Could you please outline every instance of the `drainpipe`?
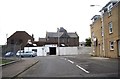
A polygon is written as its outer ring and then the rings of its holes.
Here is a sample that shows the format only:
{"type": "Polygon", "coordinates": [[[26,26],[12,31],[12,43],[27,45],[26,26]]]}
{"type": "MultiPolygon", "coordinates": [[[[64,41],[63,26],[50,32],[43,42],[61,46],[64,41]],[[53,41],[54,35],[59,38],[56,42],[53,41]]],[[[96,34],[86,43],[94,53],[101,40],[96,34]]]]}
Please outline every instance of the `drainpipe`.
{"type": "Polygon", "coordinates": [[[101,12],[102,25],[103,36],[102,41],[103,39],[103,55],[106,56],[105,51],[105,36],[104,23],[104,18],[103,14],[105,13],[101,12]]]}

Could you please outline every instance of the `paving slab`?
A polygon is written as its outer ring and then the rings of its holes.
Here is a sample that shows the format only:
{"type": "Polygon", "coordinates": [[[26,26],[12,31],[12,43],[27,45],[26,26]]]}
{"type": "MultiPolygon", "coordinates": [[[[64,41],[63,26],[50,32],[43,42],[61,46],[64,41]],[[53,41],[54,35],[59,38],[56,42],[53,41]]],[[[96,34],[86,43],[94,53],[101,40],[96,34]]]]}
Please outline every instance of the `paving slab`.
{"type": "Polygon", "coordinates": [[[13,77],[17,75],[31,66],[37,62],[39,61],[33,58],[26,58],[24,59],[23,59],[20,61],[9,65],[5,66],[2,67],[2,77],[13,77]]]}

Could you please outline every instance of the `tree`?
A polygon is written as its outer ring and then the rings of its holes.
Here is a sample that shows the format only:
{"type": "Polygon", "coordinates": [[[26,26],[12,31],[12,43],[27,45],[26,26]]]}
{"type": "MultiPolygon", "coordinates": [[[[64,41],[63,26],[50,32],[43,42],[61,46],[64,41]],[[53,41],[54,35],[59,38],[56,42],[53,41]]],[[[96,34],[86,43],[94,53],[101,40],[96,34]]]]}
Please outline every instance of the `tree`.
{"type": "Polygon", "coordinates": [[[92,38],[86,38],[85,41],[85,46],[91,46],[91,42],[92,44],[91,39],[92,38]]]}

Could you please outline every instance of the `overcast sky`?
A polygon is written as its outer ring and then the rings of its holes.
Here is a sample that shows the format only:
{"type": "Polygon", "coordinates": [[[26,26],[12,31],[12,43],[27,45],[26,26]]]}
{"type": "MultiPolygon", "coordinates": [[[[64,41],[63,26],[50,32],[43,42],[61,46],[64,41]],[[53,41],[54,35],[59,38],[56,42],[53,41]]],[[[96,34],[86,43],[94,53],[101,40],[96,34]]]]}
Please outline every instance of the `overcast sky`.
{"type": "Polygon", "coordinates": [[[45,37],[46,33],[46,31],[51,32],[56,32],[58,27],[63,27],[69,32],[77,32],[77,33],[79,36],[79,41],[85,41],[86,38],[90,37],[90,28],[91,20],[90,20],[95,14],[99,14],[99,10],[110,0],[0,0],[0,39],[0,45],[6,43],[6,34],[8,34],[7,38],[8,37],[17,31],[25,31],[29,33],[30,35],[34,34],[35,40],[38,40],[39,37],[45,37]],[[100,5],[102,6],[90,7],[91,4],[100,5]]]}

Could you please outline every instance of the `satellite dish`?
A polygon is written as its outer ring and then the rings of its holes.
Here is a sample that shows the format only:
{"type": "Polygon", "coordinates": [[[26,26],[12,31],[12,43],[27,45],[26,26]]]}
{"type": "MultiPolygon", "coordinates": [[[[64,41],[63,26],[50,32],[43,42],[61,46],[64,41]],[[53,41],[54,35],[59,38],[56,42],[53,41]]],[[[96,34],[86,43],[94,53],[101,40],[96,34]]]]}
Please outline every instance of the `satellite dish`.
{"type": "Polygon", "coordinates": [[[93,42],[97,41],[97,38],[92,39],[95,41],[93,42]]]}

